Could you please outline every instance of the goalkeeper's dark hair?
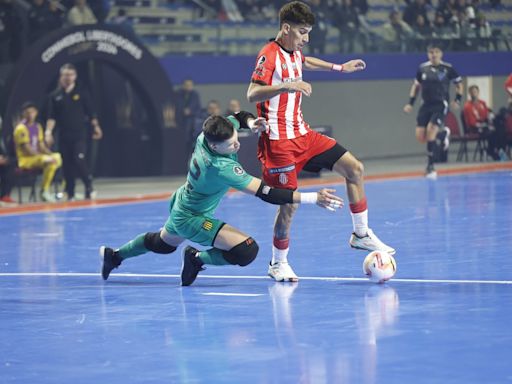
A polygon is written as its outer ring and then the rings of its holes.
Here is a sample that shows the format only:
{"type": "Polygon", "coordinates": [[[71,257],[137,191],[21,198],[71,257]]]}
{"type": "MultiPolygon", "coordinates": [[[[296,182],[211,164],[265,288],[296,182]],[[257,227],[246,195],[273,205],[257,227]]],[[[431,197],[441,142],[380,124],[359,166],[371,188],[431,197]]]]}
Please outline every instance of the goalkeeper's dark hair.
{"type": "Polygon", "coordinates": [[[308,5],[303,2],[299,1],[294,1],[284,5],[279,12],[279,17],[280,27],[285,23],[297,25],[308,25],[313,26],[315,23],[315,16],[308,5]]]}
{"type": "Polygon", "coordinates": [[[202,130],[204,135],[206,139],[209,143],[220,143],[231,138],[233,136],[234,130],[233,124],[227,119],[221,116],[210,116],[204,121],[202,130]]]}

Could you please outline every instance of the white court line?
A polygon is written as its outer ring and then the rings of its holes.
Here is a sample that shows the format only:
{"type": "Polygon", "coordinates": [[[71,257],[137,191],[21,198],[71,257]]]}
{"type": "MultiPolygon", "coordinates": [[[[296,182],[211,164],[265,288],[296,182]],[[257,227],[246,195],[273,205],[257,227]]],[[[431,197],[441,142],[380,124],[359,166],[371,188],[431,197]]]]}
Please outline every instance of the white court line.
{"type": "Polygon", "coordinates": [[[208,292],[206,293],[202,293],[202,295],[211,296],[233,296],[248,297],[252,297],[263,296],[263,294],[256,294],[236,293],[232,293],[212,292],[208,292]]]}
{"type": "MultiPolygon", "coordinates": [[[[391,280],[391,282],[404,283],[437,283],[460,284],[485,284],[512,285],[512,280],[466,280],[444,279],[419,279],[397,278],[391,280]]],[[[18,273],[0,273],[0,277],[31,277],[29,276],[38,277],[91,277],[89,276],[99,277],[100,273],[85,273],[63,272],[22,272],[18,273]]],[[[122,273],[117,273],[110,275],[116,277],[123,277],[134,278],[138,277],[157,278],[180,278],[180,275],[174,274],[144,274],[122,273]]],[[[200,275],[199,278],[220,279],[269,279],[269,276],[239,275],[200,275]]],[[[349,277],[300,277],[300,280],[327,281],[368,281],[368,279],[363,277],[359,278],[349,277]]]]}

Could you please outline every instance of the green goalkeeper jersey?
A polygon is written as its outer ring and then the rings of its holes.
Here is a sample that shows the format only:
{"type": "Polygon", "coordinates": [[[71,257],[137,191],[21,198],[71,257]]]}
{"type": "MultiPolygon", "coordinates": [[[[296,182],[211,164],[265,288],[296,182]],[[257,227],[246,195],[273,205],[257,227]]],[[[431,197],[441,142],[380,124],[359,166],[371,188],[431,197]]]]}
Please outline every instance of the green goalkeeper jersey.
{"type": "Polygon", "coordinates": [[[237,154],[222,155],[217,153],[210,149],[202,132],[197,139],[195,148],[189,164],[189,170],[187,176],[187,182],[177,190],[171,202],[171,208],[174,214],[178,213],[211,216],[219,204],[222,198],[231,187],[240,190],[245,189],[254,177],[247,174],[239,162],[237,154]]]}

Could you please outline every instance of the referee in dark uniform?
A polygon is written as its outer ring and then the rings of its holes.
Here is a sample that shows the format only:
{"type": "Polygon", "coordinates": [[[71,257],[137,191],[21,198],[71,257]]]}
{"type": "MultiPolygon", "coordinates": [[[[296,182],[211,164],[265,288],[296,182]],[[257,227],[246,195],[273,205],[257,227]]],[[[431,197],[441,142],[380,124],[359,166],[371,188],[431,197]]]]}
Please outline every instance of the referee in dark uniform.
{"type": "Polygon", "coordinates": [[[419,89],[421,88],[421,92],[423,103],[420,108],[417,115],[416,138],[420,143],[427,143],[427,147],[428,161],[426,171],[426,177],[434,179],[438,176],[434,168],[434,154],[436,143],[436,138],[439,135],[446,150],[448,145],[449,131],[448,127],[444,127],[445,118],[448,112],[449,104],[449,93],[450,83],[454,84],[456,92],[455,98],[452,102],[452,108],[457,109],[460,107],[463,93],[463,88],[462,79],[454,68],[448,63],[442,61],[443,52],[439,46],[432,44],[427,47],[428,61],[419,66],[416,77],[410,91],[410,98],[409,103],[404,106],[404,113],[411,113],[419,89]]]}
{"type": "Polygon", "coordinates": [[[63,162],[63,170],[68,200],[73,200],[75,196],[75,178],[79,177],[83,182],[85,187],[85,199],[91,199],[93,193],[92,176],[88,167],[86,158],[88,138],[91,132],[89,123],[93,126],[92,138],[96,140],[101,139],[103,134],[88,94],[83,90],[76,87],[77,70],[72,64],[64,64],[60,69],[59,88],[50,94],[48,104],[48,118],[46,123],[45,140],[49,146],[54,143],[53,134],[55,127],[59,138],[58,144],[63,162]]]}

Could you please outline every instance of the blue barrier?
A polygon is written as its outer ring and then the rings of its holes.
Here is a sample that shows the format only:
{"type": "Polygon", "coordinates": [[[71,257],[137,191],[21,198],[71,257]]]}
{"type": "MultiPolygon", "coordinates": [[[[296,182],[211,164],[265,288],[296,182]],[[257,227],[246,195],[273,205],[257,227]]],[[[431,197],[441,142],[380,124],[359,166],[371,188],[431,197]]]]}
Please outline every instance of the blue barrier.
{"type": "MultiPolygon", "coordinates": [[[[257,52],[252,56],[194,56],[190,57],[178,56],[169,56],[161,59],[160,61],[164,69],[174,83],[179,83],[189,77],[199,84],[248,83],[255,65],[257,52]]],[[[373,54],[331,55],[321,56],[327,61],[339,63],[355,58],[361,58],[367,62],[367,70],[352,74],[342,74],[334,72],[307,72],[307,81],[371,80],[398,79],[412,79],[415,75],[418,65],[427,60],[426,53],[416,53],[406,54],[391,53],[387,54],[373,54]]],[[[445,61],[452,63],[462,76],[501,76],[511,74],[512,52],[447,52],[444,56],[445,61]]]]}

